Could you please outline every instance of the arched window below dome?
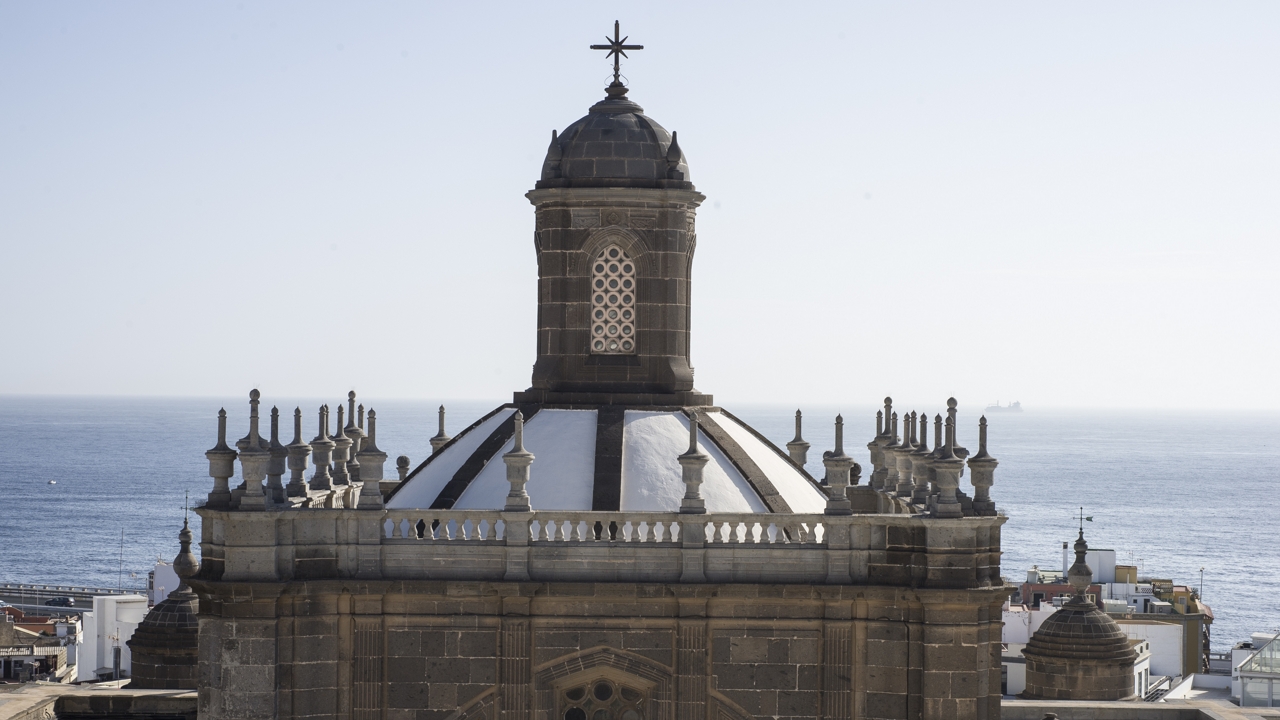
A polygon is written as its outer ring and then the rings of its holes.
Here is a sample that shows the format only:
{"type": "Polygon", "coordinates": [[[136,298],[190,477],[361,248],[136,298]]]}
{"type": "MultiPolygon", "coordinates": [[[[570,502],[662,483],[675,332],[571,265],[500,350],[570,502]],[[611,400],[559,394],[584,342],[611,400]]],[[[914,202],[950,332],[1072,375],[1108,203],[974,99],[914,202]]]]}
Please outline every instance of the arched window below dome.
{"type": "Polygon", "coordinates": [[[592,292],[590,336],[590,353],[595,354],[634,354],[636,350],[635,301],[636,280],[635,264],[625,251],[614,244],[602,250],[592,264],[592,292]]]}
{"type": "Polygon", "coordinates": [[[561,712],[557,714],[565,720],[645,720],[646,698],[643,692],[617,683],[607,678],[600,678],[594,681],[565,689],[560,694],[561,712]]]}

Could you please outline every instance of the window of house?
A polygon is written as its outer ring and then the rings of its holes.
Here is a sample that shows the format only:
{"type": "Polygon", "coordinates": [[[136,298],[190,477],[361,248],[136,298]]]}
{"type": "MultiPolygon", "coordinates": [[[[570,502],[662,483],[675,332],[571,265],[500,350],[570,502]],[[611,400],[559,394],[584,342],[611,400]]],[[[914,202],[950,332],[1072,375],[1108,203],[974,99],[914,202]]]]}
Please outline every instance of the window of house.
{"type": "Polygon", "coordinates": [[[633,354],[636,348],[635,313],[635,299],[636,281],[635,264],[619,246],[611,246],[599,253],[592,266],[591,336],[590,345],[592,354],[633,354]]]}
{"type": "Polygon", "coordinates": [[[635,689],[619,685],[607,679],[600,679],[589,683],[568,688],[561,693],[563,711],[560,716],[565,720],[643,720],[643,694],[635,689]]]}

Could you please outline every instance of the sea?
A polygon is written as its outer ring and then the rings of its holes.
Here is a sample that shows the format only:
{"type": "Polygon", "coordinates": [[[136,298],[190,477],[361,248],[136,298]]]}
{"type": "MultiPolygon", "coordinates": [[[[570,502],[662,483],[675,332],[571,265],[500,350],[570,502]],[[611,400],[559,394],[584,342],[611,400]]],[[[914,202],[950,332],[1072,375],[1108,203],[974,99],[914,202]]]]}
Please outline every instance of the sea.
{"type": "MultiPolygon", "coordinates": [[[[1007,519],[1002,532],[1002,572],[1010,582],[1021,583],[1030,568],[1062,569],[1062,541],[1073,541],[1081,524],[1091,547],[1115,549],[1118,563],[1139,566],[1139,575],[1167,579],[1196,589],[1213,611],[1212,649],[1222,652],[1254,632],[1280,631],[1280,414],[1172,411],[1053,410],[1028,407],[1021,413],[990,413],[988,450],[999,462],[991,495],[1007,519]]],[[[177,550],[177,533],[188,516],[198,539],[200,518],[186,508],[202,503],[213,484],[203,452],[216,443],[216,412],[228,409],[230,441],[247,434],[248,398],[0,396],[0,582],[142,589],[157,559],[171,560],[177,550]]],[[[436,431],[438,401],[360,399],[378,412],[378,446],[390,455],[386,474],[394,478],[396,455],[408,455],[415,466],[430,452],[429,439],[436,431]]],[[[822,451],[833,447],[835,415],[843,412],[847,451],[870,472],[865,444],[874,436],[875,406],[805,407],[805,439],[812,443],[808,470],[820,477],[822,451]]],[[[795,407],[748,405],[726,407],[781,447],[793,437],[795,407]]],[[[318,405],[327,402],[333,409],[346,398],[272,398],[263,396],[263,429],[272,404],[280,407],[282,442],[291,439],[293,408],[304,409],[304,437],[315,436],[318,405]]],[[[454,435],[503,401],[446,401],[448,430],[454,435]]],[[[960,408],[958,442],[976,451],[979,407],[960,408]]],[[[943,404],[919,411],[944,412],[943,404]]],[[[539,481],[535,460],[531,482],[539,481]]]]}

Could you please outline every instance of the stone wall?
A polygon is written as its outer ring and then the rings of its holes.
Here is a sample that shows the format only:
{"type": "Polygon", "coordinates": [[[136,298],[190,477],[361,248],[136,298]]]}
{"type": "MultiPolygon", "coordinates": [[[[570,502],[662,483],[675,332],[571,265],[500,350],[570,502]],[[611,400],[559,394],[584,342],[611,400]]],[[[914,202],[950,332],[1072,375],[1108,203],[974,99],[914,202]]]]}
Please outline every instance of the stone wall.
{"type": "Polygon", "coordinates": [[[563,718],[573,708],[614,708],[612,717],[634,720],[710,718],[999,718],[999,607],[1008,592],[1002,587],[968,590],[918,590],[878,587],[717,584],[374,582],[328,581],[207,585],[210,600],[202,606],[201,641],[203,684],[200,694],[201,718],[384,718],[400,720],[458,718],[563,718]]]}

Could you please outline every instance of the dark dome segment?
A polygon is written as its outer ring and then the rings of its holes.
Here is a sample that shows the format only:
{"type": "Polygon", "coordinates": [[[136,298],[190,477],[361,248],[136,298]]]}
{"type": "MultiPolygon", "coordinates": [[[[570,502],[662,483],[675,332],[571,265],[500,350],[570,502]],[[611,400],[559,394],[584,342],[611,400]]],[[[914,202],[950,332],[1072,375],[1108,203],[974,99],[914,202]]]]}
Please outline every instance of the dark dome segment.
{"type": "Polygon", "coordinates": [[[675,135],[643,114],[643,108],[625,97],[626,87],[609,87],[607,98],[590,108],[589,114],[572,124],[562,134],[553,134],[537,188],[578,187],[606,187],[695,189],[689,179],[688,167],[675,135]]]}

